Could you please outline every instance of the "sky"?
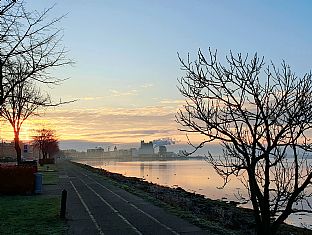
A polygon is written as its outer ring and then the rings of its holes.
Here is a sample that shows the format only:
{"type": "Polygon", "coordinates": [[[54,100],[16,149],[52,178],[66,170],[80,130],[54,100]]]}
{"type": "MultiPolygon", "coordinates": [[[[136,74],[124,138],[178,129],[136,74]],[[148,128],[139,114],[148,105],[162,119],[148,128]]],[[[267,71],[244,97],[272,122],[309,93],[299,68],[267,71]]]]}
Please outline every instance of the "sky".
{"type": "MultiPolygon", "coordinates": [[[[210,47],[217,50],[221,59],[231,50],[235,53],[244,53],[263,55],[267,63],[273,62],[278,65],[285,60],[299,76],[311,70],[312,66],[312,17],[310,13],[312,9],[312,1],[270,0],[255,1],[245,0],[196,0],[192,1],[174,0],[147,1],[143,0],[88,0],[56,0],[34,1],[28,0],[27,9],[41,11],[54,5],[50,17],[65,16],[58,26],[64,31],[63,44],[68,51],[68,57],[74,60],[76,64],[51,71],[58,78],[70,78],[59,86],[47,90],[55,100],[78,100],[73,103],[44,111],[40,118],[32,118],[23,125],[21,139],[30,139],[33,129],[44,127],[55,129],[61,141],[61,147],[82,149],[97,146],[138,146],[141,140],[149,141],[155,139],[171,137],[182,146],[186,140],[185,134],[178,131],[179,126],[175,121],[175,114],[185,101],[177,89],[177,79],[184,75],[177,54],[186,59],[188,52],[194,60],[199,47],[204,53],[210,47]]],[[[10,130],[2,127],[0,135],[3,139],[10,139],[10,130]]],[[[201,139],[197,136],[191,136],[195,142],[201,139]]]]}

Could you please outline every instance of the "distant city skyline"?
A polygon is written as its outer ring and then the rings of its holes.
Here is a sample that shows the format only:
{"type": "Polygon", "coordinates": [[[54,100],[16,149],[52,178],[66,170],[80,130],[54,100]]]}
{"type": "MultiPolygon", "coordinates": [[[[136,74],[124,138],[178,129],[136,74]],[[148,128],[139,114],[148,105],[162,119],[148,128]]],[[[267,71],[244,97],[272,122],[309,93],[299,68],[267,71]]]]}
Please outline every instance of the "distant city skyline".
{"type": "MultiPolygon", "coordinates": [[[[70,78],[61,85],[47,90],[55,100],[78,100],[74,103],[45,110],[40,118],[27,120],[22,128],[21,139],[30,141],[33,129],[46,127],[55,129],[61,141],[74,144],[78,148],[83,143],[95,146],[101,143],[125,145],[133,145],[142,140],[149,141],[156,139],[170,137],[176,139],[178,144],[185,144],[186,140],[185,134],[178,131],[179,126],[175,121],[175,114],[184,101],[177,88],[177,79],[182,76],[177,53],[183,58],[187,58],[187,52],[195,60],[199,47],[204,52],[210,47],[219,51],[219,55],[222,61],[231,49],[235,53],[252,54],[256,52],[261,56],[265,56],[266,64],[272,61],[279,66],[283,59],[289,64],[297,75],[301,76],[312,69],[312,33],[310,29],[312,21],[310,11],[312,7],[312,1],[251,1],[245,0],[229,1],[206,1],[202,0],[190,1],[146,1],[140,0],[128,1],[104,0],[84,1],[80,0],[76,1],[46,0],[48,1],[28,1],[26,5],[28,10],[40,10],[55,5],[51,12],[50,17],[65,15],[59,26],[64,32],[63,44],[69,52],[67,56],[75,61],[74,65],[55,70],[51,73],[60,78],[70,78]]],[[[13,133],[9,126],[1,122],[1,138],[8,140],[13,139],[13,133]]],[[[196,141],[197,137],[191,136],[196,141]]]]}

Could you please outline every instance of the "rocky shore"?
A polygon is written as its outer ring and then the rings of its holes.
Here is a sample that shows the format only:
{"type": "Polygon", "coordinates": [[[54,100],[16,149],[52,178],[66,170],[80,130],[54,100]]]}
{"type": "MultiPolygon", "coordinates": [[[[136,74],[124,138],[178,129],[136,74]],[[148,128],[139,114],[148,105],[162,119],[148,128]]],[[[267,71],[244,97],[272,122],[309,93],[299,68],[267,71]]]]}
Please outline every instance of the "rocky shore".
{"type": "MultiPolygon", "coordinates": [[[[74,163],[78,165],[105,177],[116,185],[134,194],[154,203],[202,228],[212,232],[215,234],[255,234],[254,229],[254,219],[251,209],[237,207],[237,204],[233,202],[228,203],[223,201],[209,199],[199,194],[188,192],[179,187],[175,188],[172,188],[151,183],[135,177],[126,177],[120,174],[109,172],[103,169],[94,168],[85,164],[74,163]]],[[[307,229],[294,227],[289,225],[283,225],[279,234],[297,234],[308,235],[312,234],[312,231],[307,229]]]]}

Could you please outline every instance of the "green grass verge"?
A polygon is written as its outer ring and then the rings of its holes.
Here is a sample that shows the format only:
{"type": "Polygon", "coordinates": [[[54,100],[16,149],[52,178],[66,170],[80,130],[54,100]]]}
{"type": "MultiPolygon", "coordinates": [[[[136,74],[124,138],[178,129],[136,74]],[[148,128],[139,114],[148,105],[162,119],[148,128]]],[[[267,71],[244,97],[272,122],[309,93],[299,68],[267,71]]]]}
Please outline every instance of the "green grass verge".
{"type": "Polygon", "coordinates": [[[42,172],[43,174],[43,185],[53,185],[57,184],[59,179],[58,180],[58,176],[57,172],[42,172]]]}
{"type": "Polygon", "coordinates": [[[57,170],[57,165],[55,164],[47,164],[43,165],[38,165],[38,171],[46,172],[51,171],[57,171],[58,169],[57,170]]]}
{"type": "Polygon", "coordinates": [[[18,234],[22,235],[33,234],[64,234],[66,226],[65,225],[65,221],[63,221],[59,218],[60,202],[60,197],[40,196],[0,196],[0,234],[18,234]]]}
{"type": "Polygon", "coordinates": [[[58,174],[57,169],[58,171],[56,164],[46,164],[42,166],[38,166],[38,172],[42,173],[43,175],[43,185],[53,185],[57,184],[59,179],[58,178],[58,174]]]}

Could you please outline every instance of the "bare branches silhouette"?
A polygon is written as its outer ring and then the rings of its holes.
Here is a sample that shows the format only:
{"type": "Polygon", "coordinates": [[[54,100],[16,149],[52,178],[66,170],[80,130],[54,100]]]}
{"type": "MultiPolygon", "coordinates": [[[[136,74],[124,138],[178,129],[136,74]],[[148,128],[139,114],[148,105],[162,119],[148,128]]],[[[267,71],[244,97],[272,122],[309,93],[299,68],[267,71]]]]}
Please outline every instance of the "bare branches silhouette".
{"type": "Polygon", "coordinates": [[[57,27],[57,25],[63,17],[49,19],[49,15],[53,7],[40,12],[35,11],[31,12],[27,11],[22,0],[20,1],[1,1],[0,6],[0,70],[0,105],[2,105],[18,84],[31,80],[46,84],[59,84],[63,80],[50,75],[51,69],[73,63],[66,57],[67,52],[62,45],[62,30],[57,27]]]}
{"type": "Polygon", "coordinates": [[[256,230],[258,234],[275,234],[283,221],[292,213],[305,212],[312,212],[312,208],[308,200],[311,195],[312,175],[312,166],[307,160],[308,155],[312,150],[311,141],[308,137],[312,128],[312,76],[310,72],[298,78],[288,65],[284,61],[279,69],[272,63],[265,67],[264,58],[257,55],[251,56],[239,54],[235,55],[231,52],[225,59],[224,63],[219,62],[216,51],[209,50],[208,55],[204,55],[199,49],[197,60],[191,61],[189,55],[186,61],[179,57],[185,76],[179,79],[179,90],[186,99],[186,103],[176,116],[176,120],[181,126],[180,131],[202,134],[204,141],[195,147],[195,151],[211,141],[218,141],[223,147],[223,155],[215,157],[208,153],[207,160],[224,180],[224,184],[227,184],[230,176],[246,176],[245,184],[249,192],[256,223],[256,230]]]}

